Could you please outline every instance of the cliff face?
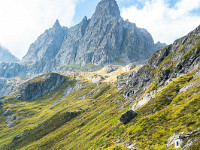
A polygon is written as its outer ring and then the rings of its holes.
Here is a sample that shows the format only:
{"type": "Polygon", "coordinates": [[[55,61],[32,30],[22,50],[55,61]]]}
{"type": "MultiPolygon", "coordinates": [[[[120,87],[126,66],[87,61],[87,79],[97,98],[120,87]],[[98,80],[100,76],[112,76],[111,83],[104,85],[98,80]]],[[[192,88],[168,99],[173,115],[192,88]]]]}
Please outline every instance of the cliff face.
{"type": "Polygon", "coordinates": [[[125,21],[121,18],[119,8],[115,0],[101,0],[97,6],[96,10],[91,19],[84,18],[80,23],[71,28],[61,27],[57,19],[53,27],[43,33],[30,47],[27,53],[20,64],[1,64],[0,69],[4,72],[0,74],[3,77],[11,77],[19,75],[23,72],[26,74],[33,75],[55,71],[78,70],[77,65],[79,69],[82,67],[87,66],[85,71],[90,71],[92,65],[93,68],[107,64],[127,64],[131,62],[140,62],[148,59],[153,52],[163,46],[163,44],[159,43],[154,44],[153,38],[147,30],[139,28],[133,23],[125,21]],[[6,69],[2,67],[6,65],[6,69]],[[13,70],[21,70],[17,72],[13,70]]]}

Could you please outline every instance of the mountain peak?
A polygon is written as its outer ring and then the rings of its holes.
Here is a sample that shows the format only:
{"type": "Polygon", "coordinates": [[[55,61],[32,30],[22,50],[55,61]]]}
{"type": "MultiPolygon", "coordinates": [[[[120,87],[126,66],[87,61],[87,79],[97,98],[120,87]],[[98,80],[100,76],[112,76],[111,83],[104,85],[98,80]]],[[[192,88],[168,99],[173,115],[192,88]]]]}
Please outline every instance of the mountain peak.
{"type": "Polygon", "coordinates": [[[61,26],[59,22],[57,18],[53,26],[53,28],[57,27],[61,27],[61,26]]]}
{"type": "Polygon", "coordinates": [[[101,0],[98,4],[96,8],[95,12],[93,16],[95,18],[100,18],[108,16],[118,17],[119,19],[120,15],[120,11],[117,3],[115,0],[101,0]]]}

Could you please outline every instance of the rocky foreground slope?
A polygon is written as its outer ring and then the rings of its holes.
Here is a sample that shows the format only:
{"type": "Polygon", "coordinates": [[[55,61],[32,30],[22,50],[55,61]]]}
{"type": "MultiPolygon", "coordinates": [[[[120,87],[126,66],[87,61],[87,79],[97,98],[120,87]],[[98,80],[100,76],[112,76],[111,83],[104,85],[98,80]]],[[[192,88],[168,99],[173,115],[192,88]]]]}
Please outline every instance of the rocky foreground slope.
{"type": "Polygon", "coordinates": [[[62,71],[66,70],[70,71],[74,70],[79,71],[87,71],[96,70],[107,64],[117,64],[124,65],[133,62],[141,63],[148,59],[154,51],[161,48],[166,44],[158,43],[154,43],[152,36],[147,30],[137,27],[134,23],[130,23],[128,20],[124,21],[120,14],[119,8],[115,0],[101,0],[97,6],[96,10],[91,19],[84,18],[80,23],[70,28],[62,27],[57,20],[53,26],[53,27],[47,30],[41,35],[38,38],[30,47],[22,62],[10,64],[4,63],[0,64],[0,77],[4,77],[7,78],[19,76],[22,72],[30,76],[36,75],[42,73],[46,73],[54,71],[62,71]]]}
{"type": "MultiPolygon", "coordinates": [[[[57,150],[66,149],[95,149],[137,149],[141,150],[158,149],[174,149],[178,142],[179,149],[186,150],[186,149],[193,150],[200,149],[200,52],[200,27],[197,28],[184,37],[177,40],[172,44],[165,47],[159,50],[152,55],[148,63],[142,67],[138,66],[131,70],[125,70],[129,67],[121,68],[118,66],[112,66],[103,69],[97,72],[82,72],[76,73],[72,72],[62,73],[61,75],[55,74],[59,77],[58,81],[62,84],[48,93],[40,96],[38,99],[30,101],[29,99],[20,100],[16,95],[21,95],[19,91],[13,93],[1,99],[0,108],[0,146],[2,150],[19,149],[59,149],[57,150]],[[127,114],[132,117],[124,121],[127,117],[127,114]],[[59,80],[63,78],[63,75],[66,80],[59,80]]],[[[35,82],[40,83],[38,87],[42,86],[44,82],[48,80],[49,73],[47,76],[39,76],[25,83],[26,86],[35,82]]]]}

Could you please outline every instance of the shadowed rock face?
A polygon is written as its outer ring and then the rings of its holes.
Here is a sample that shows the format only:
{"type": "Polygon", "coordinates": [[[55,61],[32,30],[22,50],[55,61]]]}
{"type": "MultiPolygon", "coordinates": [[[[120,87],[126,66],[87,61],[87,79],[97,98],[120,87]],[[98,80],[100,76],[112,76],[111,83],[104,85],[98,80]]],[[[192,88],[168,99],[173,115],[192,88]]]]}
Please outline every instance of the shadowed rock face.
{"type": "MultiPolygon", "coordinates": [[[[30,47],[27,53],[20,64],[16,63],[10,64],[0,64],[0,77],[14,77],[20,75],[22,71],[29,76],[56,71],[66,71],[76,70],[76,67],[69,67],[76,65],[84,67],[88,65],[103,66],[106,64],[119,64],[123,62],[123,64],[128,64],[131,62],[139,62],[148,59],[153,52],[164,45],[160,43],[155,44],[151,35],[147,30],[139,28],[133,23],[123,20],[120,14],[119,8],[115,0],[101,0],[97,6],[96,10],[91,19],[84,18],[80,23],[70,28],[60,26],[58,19],[55,23],[53,27],[46,31],[41,35],[38,38],[30,47]]],[[[91,70],[89,67],[86,71],[91,70]]]]}
{"type": "Polygon", "coordinates": [[[50,73],[52,74],[43,75],[36,78],[26,83],[21,86],[20,93],[16,98],[22,100],[35,100],[43,96],[44,95],[53,91],[61,86],[65,80],[64,76],[54,73],[50,73]]]}

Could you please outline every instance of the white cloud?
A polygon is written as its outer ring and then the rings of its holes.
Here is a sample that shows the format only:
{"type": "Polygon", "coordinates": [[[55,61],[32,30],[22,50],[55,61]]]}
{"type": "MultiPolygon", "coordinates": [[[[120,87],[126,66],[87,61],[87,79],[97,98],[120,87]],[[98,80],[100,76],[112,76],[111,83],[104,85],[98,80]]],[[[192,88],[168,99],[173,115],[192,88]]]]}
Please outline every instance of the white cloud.
{"type": "Polygon", "coordinates": [[[20,58],[24,56],[29,47],[31,43],[35,41],[38,36],[45,31],[45,29],[52,27],[56,19],[60,20],[61,25],[70,26],[75,12],[75,7],[78,0],[0,0],[0,43],[7,48],[10,49],[13,54],[20,58]]]}
{"type": "Polygon", "coordinates": [[[124,19],[127,19],[132,22],[136,23],[137,26],[147,29],[152,35],[155,41],[159,41],[164,42],[169,44],[171,43],[176,39],[187,34],[189,32],[196,28],[200,23],[200,16],[196,15],[190,11],[200,8],[200,0],[181,0],[176,3],[175,6],[170,8],[169,5],[166,0],[152,0],[150,1],[146,1],[144,2],[144,6],[142,9],[138,9],[137,6],[132,6],[128,8],[123,8],[121,14],[124,19]]]}

